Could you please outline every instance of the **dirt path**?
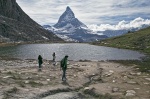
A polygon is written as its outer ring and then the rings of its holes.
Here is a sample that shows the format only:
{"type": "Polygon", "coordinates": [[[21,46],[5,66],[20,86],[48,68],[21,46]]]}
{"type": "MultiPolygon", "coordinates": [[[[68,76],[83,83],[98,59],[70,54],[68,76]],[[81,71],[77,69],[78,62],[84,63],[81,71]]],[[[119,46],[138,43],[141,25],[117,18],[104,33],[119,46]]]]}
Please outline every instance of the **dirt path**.
{"type": "Polygon", "coordinates": [[[38,72],[37,67],[37,61],[35,60],[0,60],[0,99],[99,99],[100,97],[104,99],[140,99],[150,99],[150,75],[145,73],[138,72],[138,69],[134,68],[134,66],[124,66],[120,64],[111,62],[81,62],[69,61],[69,63],[67,73],[67,81],[62,83],[61,79],[62,71],[60,71],[59,63],[54,67],[51,62],[49,65],[49,61],[45,60],[43,66],[42,72],[38,72]]]}

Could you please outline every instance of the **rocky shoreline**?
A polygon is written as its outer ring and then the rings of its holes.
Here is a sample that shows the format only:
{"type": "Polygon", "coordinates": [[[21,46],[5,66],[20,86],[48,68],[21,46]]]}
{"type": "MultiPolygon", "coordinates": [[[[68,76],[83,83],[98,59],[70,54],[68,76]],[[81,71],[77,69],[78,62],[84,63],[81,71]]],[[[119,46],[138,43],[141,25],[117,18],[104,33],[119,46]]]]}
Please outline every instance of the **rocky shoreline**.
{"type": "Polygon", "coordinates": [[[0,99],[149,99],[150,97],[150,74],[146,73],[139,72],[135,65],[131,66],[125,66],[121,64],[112,62],[104,61],[98,62],[100,61],[69,61],[67,73],[67,81],[62,83],[61,79],[62,71],[60,71],[59,61],[56,66],[53,66],[52,62],[48,60],[44,60],[43,69],[42,67],[42,72],[38,72],[38,65],[37,60],[5,60],[1,59],[0,62],[0,99]]]}

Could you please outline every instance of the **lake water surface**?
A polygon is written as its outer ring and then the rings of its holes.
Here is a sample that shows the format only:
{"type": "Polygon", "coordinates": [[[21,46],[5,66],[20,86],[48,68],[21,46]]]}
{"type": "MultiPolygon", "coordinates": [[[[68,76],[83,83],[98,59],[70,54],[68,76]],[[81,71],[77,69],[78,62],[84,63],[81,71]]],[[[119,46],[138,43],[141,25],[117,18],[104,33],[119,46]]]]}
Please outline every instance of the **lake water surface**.
{"type": "Polygon", "coordinates": [[[98,46],[86,44],[73,43],[61,44],[57,43],[55,44],[29,44],[21,45],[6,47],[0,47],[0,56],[2,56],[12,58],[29,59],[37,59],[38,55],[42,55],[43,59],[52,60],[52,53],[55,52],[56,54],[56,60],[60,60],[61,59],[66,55],[70,56],[69,57],[69,60],[134,60],[139,59],[145,55],[138,52],[129,50],[127,50],[114,48],[108,47],[98,46]]]}

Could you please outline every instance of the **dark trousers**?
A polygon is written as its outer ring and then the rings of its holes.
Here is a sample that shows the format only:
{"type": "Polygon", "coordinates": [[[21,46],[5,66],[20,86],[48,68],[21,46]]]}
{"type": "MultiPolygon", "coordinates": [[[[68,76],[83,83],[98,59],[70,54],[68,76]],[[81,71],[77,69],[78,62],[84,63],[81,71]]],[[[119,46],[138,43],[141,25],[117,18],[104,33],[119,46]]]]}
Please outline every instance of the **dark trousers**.
{"type": "Polygon", "coordinates": [[[41,71],[42,64],[40,63],[39,62],[39,67],[38,71],[41,71]]]}
{"type": "Polygon", "coordinates": [[[40,63],[39,63],[39,67],[40,69],[42,64],[40,63]]]}
{"type": "Polygon", "coordinates": [[[66,80],[66,69],[61,69],[63,70],[62,81],[66,80]]]}

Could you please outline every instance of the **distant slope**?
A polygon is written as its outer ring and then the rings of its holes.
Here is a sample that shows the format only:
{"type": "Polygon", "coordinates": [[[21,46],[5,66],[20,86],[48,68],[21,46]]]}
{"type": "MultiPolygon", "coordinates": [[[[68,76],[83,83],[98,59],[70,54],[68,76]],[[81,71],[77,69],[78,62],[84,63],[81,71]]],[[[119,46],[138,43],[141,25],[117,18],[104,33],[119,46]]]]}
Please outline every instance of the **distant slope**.
{"type": "Polygon", "coordinates": [[[115,47],[129,49],[136,50],[150,54],[150,27],[147,28],[143,29],[142,29],[136,32],[129,33],[121,36],[107,39],[101,41],[95,42],[93,44],[106,46],[115,47]]]}

